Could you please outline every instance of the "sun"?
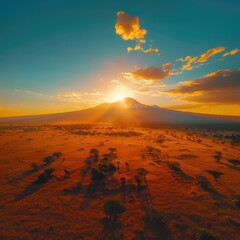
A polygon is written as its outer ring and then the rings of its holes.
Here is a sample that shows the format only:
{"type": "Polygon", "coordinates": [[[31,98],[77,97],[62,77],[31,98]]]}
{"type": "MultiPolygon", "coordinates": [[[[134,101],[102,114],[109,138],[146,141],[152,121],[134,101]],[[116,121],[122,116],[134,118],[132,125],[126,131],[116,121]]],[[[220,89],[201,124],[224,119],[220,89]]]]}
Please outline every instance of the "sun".
{"type": "Polygon", "coordinates": [[[113,99],[113,101],[123,101],[124,99],[125,97],[126,99],[126,95],[122,93],[120,93],[116,95],[113,99]]]}
{"type": "Polygon", "coordinates": [[[132,90],[126,86],[122,85],[118,85],[120,86],[116,86],[110,93],[107,98],[108,103],[109,102],[122,101],[125,100],[123,99],[129,97],[133,98],[134,96],[134,94],[132,90]]]}

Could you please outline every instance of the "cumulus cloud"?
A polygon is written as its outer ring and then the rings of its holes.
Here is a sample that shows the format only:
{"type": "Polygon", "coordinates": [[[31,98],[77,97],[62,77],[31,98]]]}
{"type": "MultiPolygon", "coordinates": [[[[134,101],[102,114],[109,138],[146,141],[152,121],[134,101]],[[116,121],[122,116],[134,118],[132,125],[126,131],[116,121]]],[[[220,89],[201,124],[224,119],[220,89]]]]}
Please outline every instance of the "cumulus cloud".
{"type": "Polygon", "coordinates": [[[182,101],[183,100],[194,102],[206,103],[206,102],[210,103],[233,104],[240,104],[240,70],[218,70],[218,71],[211,73],[200,79],[183,82],[184,85],[182,85],[177,88],[164,91],[172,94],[183,95],[182,101]]]}
{"type": "Polygon", "coordinates": [[[133,72],[132,73],[133,77],[140,79],[151,80],[162,80],[170,76],[171,74],[171,67],[170,63],[167,63],[159,67],[156,67],[152,66],[145,68],[140,68],[133,72]]]}
{"type": "Polygon", "coordinates": [[[158,53],[160,49],[154,48],[144,49],[141,45],[146,43],[145,36],[147,34],[147,30],[141,28],[139,18],[136,16],[131,16],[120,10],[117,14],[117,21],[115,26],[116,34],[120,36],[123,40],[127,40],[136,41],[136,43],[135,47],[128,47],[127,49],[128,53],[132,52],[133,51],[141,51],[148,54],[158,53]]]}
{"type": "Polygon", "coordinates": [[[122,11],[120,11],[116,14],[118,15],[117,22],[115,26],[116,32],[116,34],[120,35],[123,40],[128,40],[143,39],[146,34],[147,34],[147,30],[143,29],[141,29],[139,19],[138,17],[128,15],[122,11]]]}
{"type": "Polygon", "coordinates": [[[224,55],[223,53],[223,57],[230,56],[228,55],[233,55],[237,54],[240,50],[240,49],[236,48],[232,50],[228,52],[227,51],[224,55]]]}

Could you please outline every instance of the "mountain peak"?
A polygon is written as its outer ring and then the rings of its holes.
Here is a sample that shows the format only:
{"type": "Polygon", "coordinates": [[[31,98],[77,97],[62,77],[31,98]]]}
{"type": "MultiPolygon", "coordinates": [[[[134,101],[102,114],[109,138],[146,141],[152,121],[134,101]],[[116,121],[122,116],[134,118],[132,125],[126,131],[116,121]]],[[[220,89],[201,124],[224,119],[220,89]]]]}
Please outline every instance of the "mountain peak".
{"type": "Polygon", "coordinates": [[[123,99],[124,102],[128,104],[142,104],[140,103],[133,98],[127,97],[123,99]]]}

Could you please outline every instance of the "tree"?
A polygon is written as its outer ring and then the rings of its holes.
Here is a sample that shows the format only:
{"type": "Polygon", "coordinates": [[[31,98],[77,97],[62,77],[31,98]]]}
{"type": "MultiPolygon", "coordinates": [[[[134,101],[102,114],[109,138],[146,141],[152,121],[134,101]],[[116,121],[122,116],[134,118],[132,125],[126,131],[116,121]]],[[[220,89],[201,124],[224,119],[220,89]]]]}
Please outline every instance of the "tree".
{"type": "Polygon", "coordinates": [[[113,225],[114,226],[117,220],[117,217],[126,211],[126,208],[124,204],[122,203],[117,199],[109,199],[104,205],[104,211],[109,217],[113,225]]]}

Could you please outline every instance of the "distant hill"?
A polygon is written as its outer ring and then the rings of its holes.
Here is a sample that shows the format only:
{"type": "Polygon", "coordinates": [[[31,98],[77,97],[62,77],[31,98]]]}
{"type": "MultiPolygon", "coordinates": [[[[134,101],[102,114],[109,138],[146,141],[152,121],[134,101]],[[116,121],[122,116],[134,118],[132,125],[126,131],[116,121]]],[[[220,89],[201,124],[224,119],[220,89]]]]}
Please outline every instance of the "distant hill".
{"type": "Polygon", "coordinates": [[[40,115],[29,116],[7,117],[0,118],[0,124],[11,124],[34,123],[116,123],[122,124],[126,123],[149,124],[211,124],[234,123],[240,123],[240,117],[223,116],[215,115],[200,114],[177,111],[159,107],[155,105],[151,106],[139,103],[139,102],[132,98],[126,98],[122,101],[117,101],[113,103],[104,103],[92,108],[87,109],[78,111],[61,113],[40,115]]]}

